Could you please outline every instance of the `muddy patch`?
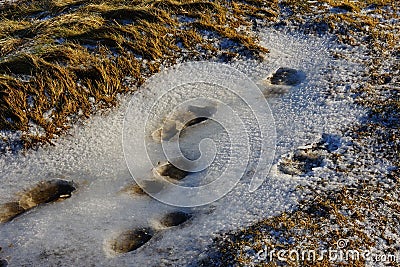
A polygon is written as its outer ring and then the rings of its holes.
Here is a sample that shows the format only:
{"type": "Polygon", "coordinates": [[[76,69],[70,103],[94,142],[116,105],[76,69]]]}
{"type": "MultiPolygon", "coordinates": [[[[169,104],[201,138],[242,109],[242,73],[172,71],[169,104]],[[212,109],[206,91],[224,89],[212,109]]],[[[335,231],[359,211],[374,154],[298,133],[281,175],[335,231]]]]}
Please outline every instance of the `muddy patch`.
{"type": "Polygon", "coordinates": [[[76,186],[73,182],[64,180],[55,179],[55,180],[46,181],[42,181],[32,188],[23,192],[17,194],[19,199],[16,201],[7,203],[0,206],[0,222],[7,222],[13,219],[19,215],[29,210],[42,204],[54,202],[63,200],[72,196],[72,192],[76,190],[76,186]]]}
{"type": "Polygon", "coordinates": [[[138,229],[130,230],[123,232],[117,236],[114,240],[111,241],[110,246],[110,247],[114,252],[119,253],[127,253],[135,250],[139,248],[148,242],[153,236],[153,232],[151,229],[147,228],[141,228],[143,229],[138,229]]]}

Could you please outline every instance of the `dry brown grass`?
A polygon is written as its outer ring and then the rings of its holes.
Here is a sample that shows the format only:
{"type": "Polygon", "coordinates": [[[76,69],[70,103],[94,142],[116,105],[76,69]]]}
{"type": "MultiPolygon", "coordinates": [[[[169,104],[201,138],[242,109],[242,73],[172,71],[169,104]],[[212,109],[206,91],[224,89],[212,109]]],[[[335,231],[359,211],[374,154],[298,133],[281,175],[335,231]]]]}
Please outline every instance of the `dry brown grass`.
{"type": "MultiPolygon", "coordinates": [[[[301,202],[295,211],[262,220],[244,229],[234,232],[223,234],[215,239],[215,244],[218,248],[218,256],[208,258],[202,265],[207,266],[215,266],[217,262],[222,262],[221,266],[249,266],[254,260],[248,252],[249,247],[257,252],[267,248],[268,253],[274,249],[295,250],[300,253],[307,250],[316,250],[317,259],[322,250],[337,249],[337,241],[341,239],[348,240],[348,244],[343,250],[356,250],[360,252],[367,250],[375,246],[375,235],[368,235],[362,224],[373,209],[374,211],[372,216],[379,215],[379,211],[371,205],[377,205],[370,202],[370,198],[378,191],[385,195],[384,189],[375,187],[367,184],[363,184],[356,188],[343,188],[333,191],[310,195],[310,199],[301,202]]],[[[327,256],[320,261],[305,257],[299,261],[291,260],[284,262],[278,260],[276,253],[272,262],[266,261],[259,262],[256,266],[301,266],[365,266],[365,261],[362,257],[349,259],[348,263],[342,263],[329,260],[327,256]]],[[[383,227],[375,230],[383,235],[384,229],[390,224],[389,219],[384,216],[376,217],[383,227]]],[[[391,207],[392,212],[396,212],[396,207],[391,207]]],[[[315,188],[309,188],[305,190],[315,190],[315,188]]]]}
{"type": "Polygon", "coordinates": [[[89,53],[84,47],[73,44],[60,47],[50,46],[36,54],[30,53],[24,53],[8,57],[6,61],[0,62],[0,79],[1,94],[0,104],[1,112],[0,129],[20,130],[28,133],[31,122],[43,128],[45,135],[37,136],[24,135],[23,138],[27,145],[33,144],[37,142],[46,142],[70,126],[65,121],[72,115],[80,113],[84,116],[89,116],[93,109],[89,97],[94,97],[98,106],[109,106],[115,104],[117,94],[128,90],[121,79],[126,75],[137,76],[139,72],[139,63],[129,55],[114,59],[106,56],[111,53],[106,47],[100,47],[97,55],[89,53]],[[21,81],[21,75],[29,75],[29,81],[21,81]],[[45,117],[43,113],[51,111],[51,119],[45,117]]]}
{"type": "Polygon", "coordinates": [[[388,25],[383,25],[377,17],[380,16],[387,21],[398,16],[397,12],[398,8],[398,2],[391,0],[357,0],[353,1],[347,0],[340,1],[332,0],[321,0],[312,2],[304,0],[297,1],[295,0],[282,0],[281,4],[289,9],[293,12],[287,19],[293,22],[294,21],[307,32],[313,32],[318,31],[317,23],[326,23],[328,27],[328,31],[335,34],[340,42],[354,46],[366,44],[372,46],[388,45],[392,47],[398,42],[398,36],[393,33],[399,30],[399,25],[394,25],[392,30],[387,29],[388,25]],[[336,12],[332,11],[336,8],[336,12]]]}
{"type": "Polygon", "coordinates": [[[158,71],[161,64],[173,64],[177,58],[182,57],[187,60],[215,56],[228,59],[240,54],[258,57],[268,51],[257,44],[256,38],[247,31],[239,31],[240,26],[250,30],[252,17],[263,18],[268,22],[276,17],[277,0],[227,1],[176,0],[162,1],[145,0],[139,1],[99,0],[95,1],[73,0],[68,1],[48,0],[21,0],[16,3],[4,5],[0,9],[0,130],[22,131],[25,148],[35,144],[50,142],[52,138],[62,133],[76,119],[87,117],[96,110],[116,104],[118,94],[133,90],[134,85],[140,85],[147,76],[158,71]],[[217,41],[228,39],[235,43],[234,47],[222,47],[217,41]],[[29,133],[29,129],[33,124],[43,130],[41,135],[29,133]],[[130,77],[128,84],[126,77],[130,77]]]}

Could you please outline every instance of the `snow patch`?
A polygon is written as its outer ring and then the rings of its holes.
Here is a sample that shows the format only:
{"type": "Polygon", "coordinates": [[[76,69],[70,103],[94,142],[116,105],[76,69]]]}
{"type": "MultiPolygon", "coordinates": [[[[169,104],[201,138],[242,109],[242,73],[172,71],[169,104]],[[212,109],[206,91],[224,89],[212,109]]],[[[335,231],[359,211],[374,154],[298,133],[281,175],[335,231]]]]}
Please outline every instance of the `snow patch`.
{"type": "MultiPolygon", "coordinates": [[[[85,266],[93,264],[97,266],[141,266],[164,265],[185,266],[197,261],[198,255],[202,253],[218,232],[231,230],[251,224],[260,219],[291,210],[301,196],[295,195],[294,188],[301,182],[280,172],[276,165],[263,185],[253,193],[248,192],[248,184],[240,183],[225,197],[209,205],[188,210],[192,216],[189,223],[165,229],[156,229],[152,238],[144,245],[131,252],[111,257],[104,244],[126,230],[152,227],[153,221],[177,210],[147,197],[131,197],[117,192],[133,181],[125,163],[122,146],[122,127],[129,97],[123,97],[120,106],[106,116],[96,115],[85,126],[75,126],[68,135],[58,140],[56,147],[47,147],[17,155],[8,154],[0,157],[0,203],[10,202],[18,191],[34,186],[39,180],[49,180],[58,177],[80,184],[79,190],[63,202],[46,204],[35,208],[7,223],[0,225],[0,258],[7,259],[11,266],[31,265],[50,266],[85,266]]],[[[304,72],[307,78],[278,97],[268,99],[275,118],[278,139],[274,163],[277,164],[281,156],[294,150],[301,145],[317,142],[323,134],[339,135],[342,127],[355,121],[363,112],[353,107],[351,97],[326,104],[332,75],[340,77],[347,74],[346,68],[353,69],[361,67],[346,61],[334,59],[329,55],[329,50],[336,47],[328,40],[299,35],[295,36],[269,30],[260,34],[261,43],[271,51],[264,62],[250,61],[236,61],[230,65],[250,76],[266,92],[270,88],[262,81],[283,66],[304,72]]],[[[140,91],[132,96],[138,97],[140,91]]]]}

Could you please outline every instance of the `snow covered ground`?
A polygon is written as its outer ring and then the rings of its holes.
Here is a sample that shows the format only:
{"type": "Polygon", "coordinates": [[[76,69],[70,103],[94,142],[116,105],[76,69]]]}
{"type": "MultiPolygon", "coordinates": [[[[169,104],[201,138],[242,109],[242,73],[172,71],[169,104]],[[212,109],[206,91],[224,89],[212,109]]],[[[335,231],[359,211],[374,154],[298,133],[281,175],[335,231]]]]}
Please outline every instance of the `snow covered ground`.
{"type": "MultiPolygon", "coordinates": [[[[144,195],[133,195],[120,192],[134,182],[124,158],[122,138],[124,118],[131,98],[149,97],[158,90],[157,86],[152,86],[131,96],[122,97],[120,106],[102,115],[97,115],[83,125],[75,126],[68,135],[57,140],[57,145],[17,155],[8,154],[0,157],[0,204],[14,201],[17,193],[36,185],[38,181],[59,179],[72,180],[78,186],[72,197],[60,202],[45,204],[28,211],[9,222],[0,224],[0,258],[6,259],[10,266],[181,266],[195,265],[216,234],[248,225],[260,219],[286,211],[290,211],[301,197],[293,193],[296,186],[307,182],[307,178],[296,178],[280,171],[277,166],[281,156],[293,151],[300,146],[321,141],[324,136],[340,135],[340,129],[355,122],[364,113],[353,105],[352,100],[343,86],[343,93],[331,94],[330,86],[335,79],[356,71],[361,67],[354,63],[332,57],[328,51],[343,49],[328,39],[282,33],[274,30],[268,30],[260,33],[261,43],[271,51],[264,62],[250,61],[236,61],[230,65],[241,71],[258,84],[269,104],[274,117],[277,137],[275,156],[271,171],[262,186],[256,192],[249,192],[249,181],[242,181],[224,197],[210,204],[199,207],[187,208],[170,206],[144,195]],[[122,231],[146,228],[153,236],[146,244],[134,251],[122,254],[112,252],[112,242],[122,231]],[[305,80],[298,85],[288,86],[271,84],[267,79],[282,67],[295,69],[305,74],[305,80]],[[163,216],[174,211],[182,211],[192,215],[191,219],[177,227],[164,227],[160,222],[163,216]]],[[[211,133],[206,124],[196,126],[200,132],[211,133]]],[[[143,118],[139,117],[129,122],[134,128],[143,118]]],[[[324,163],[313,171],[323,172],[324,163]]]]}

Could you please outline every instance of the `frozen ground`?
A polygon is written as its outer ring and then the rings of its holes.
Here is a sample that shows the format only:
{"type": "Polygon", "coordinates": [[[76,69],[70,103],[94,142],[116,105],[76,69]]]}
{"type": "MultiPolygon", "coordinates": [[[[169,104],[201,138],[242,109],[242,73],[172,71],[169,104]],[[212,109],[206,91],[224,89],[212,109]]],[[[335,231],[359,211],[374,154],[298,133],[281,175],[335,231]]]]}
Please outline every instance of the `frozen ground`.
{"type": "MultiPolygon", "coordinates": [[[[272,169],[264,184],[255,193],[249,193],[247,182],[241,182],[225,197],[211,204],[197,208],[185,209],[169,206],[145,196],[133,196],[119,192],[133,181],[125,162],[122,146],[122,126],[130,97],[121,99],[122,105],[102,116],[98,115],[85,124],[72,129],[67,137],[58,139],[56,147],[47,147],[21,155],[5,155],[0,158],[0,204],[12,201],[17,193],[33,186],[39,181],[60,178],[74,181],[78,188],[71,197],[64,201],[39,206],[6,223],[0,225],[0,258],[7,259],[9,266],[183,266],[194,264],[201,257],[215,234],[251,224],[259,219],[278,214],[283,211],[290,211],[301,197],[293,193],[295,187],[308,181],[282,173],[276,166],[281,156],[303,145],[320,141],[323,136],[339,135],[336,146],[347,141],[340,139],[340,129],[355,122],[364,113],[354,107],[345,87],[342,92],[331,96],[331,80],[357,71],[360,66],[330,56],[329,50],[341,49],[326,39],[290,35],[270,30],[261,33],[262,44],[271,51],[264,62],[248,61],[233,62],[232,66],[243,72],[259,85],[271,107],[275,120],[277,135],[276,153],[272,169]],[[118,255],[112,252],[110,243],[121,231],[139,228],[149,228],[155,233],[150,241],[135,251],[118,255]],[[265,79],[281,67],[287,67],[303,71],[306,78],[300,85],[290,86],[271,85],[265,79]],[[160,219],[167,213],[178,210],[192,214],[192,218],[181,226],[167,228],[160,226],[160,219]]],[[[313,171],[323,173],[324,163],[313,171]]],[[[207,127],[200,127],[200,131],[210,132],[207,127]]],[[[140,96],[140,91],[134,98],[140,96]]],[[[130,123],[135,126],[135,120],[130,123]]]]}

